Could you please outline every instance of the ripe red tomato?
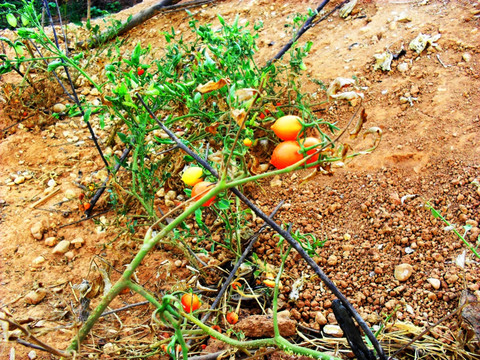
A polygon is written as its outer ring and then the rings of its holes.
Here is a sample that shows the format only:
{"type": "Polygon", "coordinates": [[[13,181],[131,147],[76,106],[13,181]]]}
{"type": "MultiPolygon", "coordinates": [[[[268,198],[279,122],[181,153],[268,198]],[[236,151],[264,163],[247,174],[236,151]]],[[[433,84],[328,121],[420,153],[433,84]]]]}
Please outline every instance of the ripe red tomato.
{"type": "Polygon", "coordinates": [[[232,325],[237,323],[239,318],[238,314],[235,312],[228,312],[226,316],[226,321],[227,319],[228,323],[232,324],[232,325]]]}
{"type": "MultiPolygon", "coordinates": [[[[211,189],[211,187],[213,184],[207,181],[203,181],[198,183],[194,186],[192,190],[191,195],[192,198],[201,193],[207,190],[206,192],[211,189]]],[[[204,207],[211,205],[214,201],[216,197],[215,196],[213,197],[203,204],[204,207]]],[[[205,194],[197,198],[197,201],[203,197],[206,193],[205,194]]]]}
{"type": "MultiPolygon", "coordinates": [[[[300,144],[304,144],[302,145],[306,148],[319,144],[320,144],[320,140],[314,137],[308,137],[304,140],[300,140],[300,144]]],[[[319,154],[317,154],[305,162],[308,164],[313,163],[317,161],[319,157],[319,154]]],[[[307,155],[314,154],[316,150],[317,152],[318,147],[307,151],[307,155]]]]}
{"type": "Polygon", "coordinates": [[[301,120],[298,116],[288,115],[280,118],[275,121],[271,128],[280,139],[285,140],[296,140],[299,133],[302,129],[302,125],[301,120]]]}
{"type": "Polygon", "coordinates": [[[277,145],[272,154],[270,163],[274,165],[278,169],[282,169],[287,167],[299,161],[304,157],[299,153],[300,145],[295,141],[286,141],[277,145]]]}
{"type": "Polygon", "coordinates": [[[189,313],[199,309],[201,305],[201,302],[197,295],[189,293],[182,295],[181,301],[182,305],[182,306],[185,312],[189,313]]]}
{"type": "Polygon", "coordinates": [[[137,72],[138,76],[142,76],[145,72],[146,71],[142,68],[140,66],[137,70],[137,72]]]}

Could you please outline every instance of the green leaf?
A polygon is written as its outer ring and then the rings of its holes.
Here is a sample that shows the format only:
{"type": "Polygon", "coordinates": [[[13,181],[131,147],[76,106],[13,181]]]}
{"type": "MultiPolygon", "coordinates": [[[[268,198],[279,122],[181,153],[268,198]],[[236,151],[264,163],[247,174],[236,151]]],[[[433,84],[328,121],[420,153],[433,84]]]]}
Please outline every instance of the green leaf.
{"type": "Polygon", "coordinates": [[[139,64],[141,52],[141,46],[139,42],[136,47],[135,47],[131,57],[131,62],[135,65],[139,64]]]}
{"type": "Polygon", "coordinates": [[[184,161],[189,162],[191,162],[195,160],[192,156],[188,155],[186,155],[183,157],[184,161]]]}
{"type": "Polygon", "coordinates": [[[224,26],[225,26],[225,21],[221,15],[219,14],[217,14],[217,16],[219,20],[221,25],[224,26]]]}
{"type": "Polygon", "coordinates": [[[222,199],[216,203],[217,207],[222,210],[228,210],[230,207],[230,201],[226,199],[222,199]]]}
{"type": "Polygon", "coordinates": [[[59,67],[66,65],[68,65],[59,60],[55,60],[48,64],[47,72],[51,72],[55,70],[59,67]]]}
{"type": "Polygon", "coordinates": [[[28,26],[29,24],[29,20],[26,16],[22,14],[21,17],[21,21],[23,26],[28,26]]]}
{"type": "Polygon", "coordinates": [[[84,115],[83,119],[85,123],[88,123],[91,115],[92,110],[91,108],[87,108],[84,115]]]}
{"type": "Polygon", "coordinates": [[[117,135],[123,143],[127,144],[128,143],[127,136],[124,134],[120,132],[117,132],[117,135]]]}
{"type": "Polygon", "coordinates": [[[9,13],[6,15],[6,19],[8,23],[11,27],[16,28],[17,26],[17,20],[15,16],[13,14],[9,13]]]}

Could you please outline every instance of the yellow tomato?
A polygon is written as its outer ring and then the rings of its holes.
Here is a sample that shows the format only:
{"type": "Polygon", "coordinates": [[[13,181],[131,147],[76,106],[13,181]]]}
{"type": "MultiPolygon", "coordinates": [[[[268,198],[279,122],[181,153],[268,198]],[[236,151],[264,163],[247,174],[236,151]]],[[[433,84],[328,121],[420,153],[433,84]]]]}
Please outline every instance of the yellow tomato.
{"type": "Polygon", "coordinates": [[[275,121],[271,128],[280,139],[285,140],[296,140],[299,133],[302,129],[301,119],[298,116],[288,115],[280,118],[275,121]]]}
{"type": "Polygon", "coordinates": [[[203,170],[199,167],[189,167],[189,168],[185,170],[182,176],[182,181],[186,184],[190,186],[193,186],[202,181],[203,170]]]}

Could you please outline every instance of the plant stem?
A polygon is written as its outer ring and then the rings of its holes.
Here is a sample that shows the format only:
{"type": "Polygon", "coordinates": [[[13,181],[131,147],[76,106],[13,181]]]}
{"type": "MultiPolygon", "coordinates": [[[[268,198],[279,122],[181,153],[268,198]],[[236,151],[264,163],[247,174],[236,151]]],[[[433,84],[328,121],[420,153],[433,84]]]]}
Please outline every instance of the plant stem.
{"type": "MultiPolygon", "coordinates": [[[[127,267],[121,277],[117,282],[105,296],[100,303],[90,315],[86,322],[80,329],[78,334],[67,349],[69,351],[77,350],[79,345],[85,338],[93,326],[111,301],[124,289],[128,287],[137,292],[141,292],[141,295],[150,301],[155,299],[140,287],[133,284],[130,280],[135,270],[141,263],[144,258],[155,246],[159,241],[175,228],[189,216],[191,215],[207,201],[212,197],[223,191],[226,185],[224,180],[220,180],[217,185],[210,190],[207,194],[186,210],[158,233],[155,237],[151,238],[150,230],[145,236],[144,243],[135,257],[127,267]]],[[[157,307],[159,302],[151,302],[157,307]]]]}

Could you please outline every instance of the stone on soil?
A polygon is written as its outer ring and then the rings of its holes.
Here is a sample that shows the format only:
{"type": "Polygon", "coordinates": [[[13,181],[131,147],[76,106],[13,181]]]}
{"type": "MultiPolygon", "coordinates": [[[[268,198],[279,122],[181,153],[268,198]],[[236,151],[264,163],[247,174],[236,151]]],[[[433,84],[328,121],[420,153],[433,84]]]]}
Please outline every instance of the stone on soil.
{"type": "Polygon", "coordinates": [[[25,297],[25,302],[28,304],[36,305],[44,299],[47,293],[46,289],[40,288],[39,289],[30,291],[25,297]]]}
{"type": "Polygon", "coordinates": [[[327,324],[327,320],[325,316],[324,316],[322,312],[318,311],[315,316],[315,320],[318,324],[322,326],[327,324]]]}
{"type": "Polygon", "coordinates": [[[79,248],[83,246],[85,242],[83,238],[79,237],[80,238],[76,238],[70,242],[72,243],[70,244],[74,245],[75,248],[79,248]]]}
{"type": "Polygon", "coordinates": [[[412,265],[404,263],[399,265],[395,267],[394,275],[397,280],[402,282],[405,281],[409,279],[413,273],[413,269],[412,265]]]}
{"type": "Polygon", "coordinates": [[[32,226],[30,230],[32,235],[35,239],[40,240],[43,238],[43,234],[46,230],[46,228],[43,222],[39,221],[32,226]]]}
{"type": "Polygon", "coordinates": [[[65,254],[68,250],[70,246],[70,242],[66,240],[62,240],[56,245],[52,252],[54,254],[65,254]]]}
{"type": "Polygon", "coordinates": [[[61,103],[58,103],[53,106],[53,111],[57,113],[61,113],[65,111],[66,110],[66,106],[65,105],[61,103]]]}
{"type": "Polygon", "coordinates": [[[55,246],[56,242],[56,237],[48,237],[49,238],[46,238],[44,243],[46,244],[44,245],[51,247],[55,246]]]}
{"type": "Polygon", "coordinates": [[[325,325],[323,329],[323,332],[327,335],[333,336],[336,337],[341,337],[343,336],[343,332],[339,325],[325,325]]]}
{"type": "MultiPolygon", "coordinates": [[[[240,330],[244,332],[245,336],[254,338],[269,337],[274,337],[273,320],[270,316],[262,315],[253,315],[239,321],[235,326],[236,331],[240,330]]],[[[296,322],[291,319],[283,317],[278,317],[278,324],[280,333],[283,337],[287,337],[292,336],[296,334],[296,322]]]]}

